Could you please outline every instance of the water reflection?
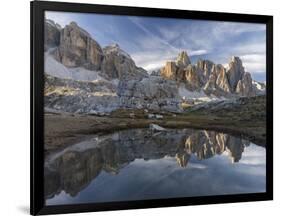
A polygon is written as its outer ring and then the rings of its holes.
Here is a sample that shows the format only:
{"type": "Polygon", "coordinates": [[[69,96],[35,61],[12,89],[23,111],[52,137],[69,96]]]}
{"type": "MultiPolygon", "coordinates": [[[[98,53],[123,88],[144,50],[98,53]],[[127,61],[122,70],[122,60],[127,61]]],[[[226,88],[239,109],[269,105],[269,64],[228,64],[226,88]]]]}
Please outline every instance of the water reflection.
{"type": "Polygon", "coordinates": [[[129,200],[161,198],[185,196],[215,195],[215,194],[259,192],[265,190],[265,149],[252,144],[248,141],[227,134],[210,131],[188,129],[153,132],[147,129],[134,129],[103,136],[94,136],[47,157],[45,163],[45,197],[48,204],[59,204],[129,200]],[[244,163],[242,156],[243,151],[246,156],[244,163]],[[242,160],[238,167],[233,164],[242,160]],[[248,149],[247,153],[244,148],[248,149]],[[260,176],[259,180],[255,179],[260,176]]]}

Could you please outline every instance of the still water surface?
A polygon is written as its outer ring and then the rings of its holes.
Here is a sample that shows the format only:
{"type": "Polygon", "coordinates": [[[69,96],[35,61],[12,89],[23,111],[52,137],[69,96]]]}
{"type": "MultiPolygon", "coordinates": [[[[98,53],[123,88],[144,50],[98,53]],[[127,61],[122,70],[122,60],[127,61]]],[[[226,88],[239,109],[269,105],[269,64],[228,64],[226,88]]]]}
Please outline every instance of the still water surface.
{"type": "Polygon", "coordinates": [[[148,129],[132,129],[101,136],[90,136],[78,143],[48,156],[45,161],[45,197],[47,205],[87,203],[119,201],[168,198],[215,195],[265,192],[266,180],[266,161],[265,148],[249,142],[238,137],[212,131],[187,129],[154,132],[148,129]]]}

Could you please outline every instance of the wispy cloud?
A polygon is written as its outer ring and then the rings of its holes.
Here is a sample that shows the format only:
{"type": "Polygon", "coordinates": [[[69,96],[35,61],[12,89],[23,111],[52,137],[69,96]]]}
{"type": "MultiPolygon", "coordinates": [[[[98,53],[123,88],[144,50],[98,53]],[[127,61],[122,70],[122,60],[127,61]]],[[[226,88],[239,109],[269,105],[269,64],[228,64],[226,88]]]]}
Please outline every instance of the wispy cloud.
{"type": "Polygon", "coordinates": [[[178,19],[126,16],[120,16],[96,14],[89,14],[58,12],[46,12],[46,17],[53,20],[63,26],[72,21],[76,22],[91,34],[93,38],[99,42],[103,47],[111,43],[118,43],[122,49],[128,52],[135,61],[137,65],[143,67],[148,70],[152,70],[160,67],[164,65],[166,61],[175,59],[180,51],[185,50],[188,52],[189,56],[193,56],[192,60],[195,61],[199,58],[206,58],[216,63],[226,64],[233,55],[241,57],[243,64],[248,72],[259,74],[265,73],[266,65],[265,57],[266,49],[266,37],[264,24],[259,24],[235,22],[206,21],[200,20],[178,19]]]}
{"type": "Polygon", "coordinates": [[[54,21],[63,27],[64,27],[69,24],[69,23],[73,21],[77,22],[78,21],[77,19],[78,17],[74,15],[76,14],[65,12],[58,12],[50,11],[46,11],[45,14],[45,18],[50,19],[54,21]]]}
{"type": "Polygon", "coordinates": [[[175,47],[165,40],[160,37],[159,37],[151,31],[149,30],[143,25],[139,22],[139,18],[135,17],[130,17],[129,19],[144,32],[149,36],[150,36],[150,40],[155,41],[159,42],[157,43],[161,43],[166,46],[167,46],[171,49],[175,51],[178,51],[178,48],[175,47]]]}
{"type": "Polygon", "coordinates": [[[266,70],[266,55],[264,54],[247,54],[249,55],[245,55],[241,56],[241,58],[243,62],[244,66],[246,70],[251,72],[254,73],[264,73],[266,70]]]}

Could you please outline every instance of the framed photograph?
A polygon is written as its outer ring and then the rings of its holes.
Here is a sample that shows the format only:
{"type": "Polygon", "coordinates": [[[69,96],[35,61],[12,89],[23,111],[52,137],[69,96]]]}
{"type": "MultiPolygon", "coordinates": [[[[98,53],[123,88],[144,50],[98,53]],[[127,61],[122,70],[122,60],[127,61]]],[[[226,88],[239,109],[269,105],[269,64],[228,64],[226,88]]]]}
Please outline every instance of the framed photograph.
{"type": "Polygon", "coordinates": [[[48,214],[193,205],[268,200],[273,200],[273,16],[132,7],[35,1],[31,5],[31,215],[48,214]]]}

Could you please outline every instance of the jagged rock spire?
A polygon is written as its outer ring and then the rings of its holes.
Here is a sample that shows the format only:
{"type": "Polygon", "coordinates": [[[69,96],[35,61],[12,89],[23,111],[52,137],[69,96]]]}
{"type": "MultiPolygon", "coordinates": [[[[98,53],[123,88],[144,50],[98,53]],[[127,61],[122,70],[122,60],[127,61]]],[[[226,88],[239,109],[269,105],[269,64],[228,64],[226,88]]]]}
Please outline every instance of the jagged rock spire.
{"type": "Polygon", "coordinates": [[[229,81],[230,86],[232,91],[235,91],[237,85],[239,80],[240,80],[245,72],[244,68],[242,64],[242,60],[238,57],[236,56],[232,56],[230,61],[229,63],[229,67],[227,71],[227,73],[229,81]]]}
{"type": "Polygon", "coordinates": [[[176,61],[177,66],[185,68],[183,67],[185,67],[189,65],[190,63],[191,65],[191,62],[186,51],[183,51],[179,53],[176,61]]]}

